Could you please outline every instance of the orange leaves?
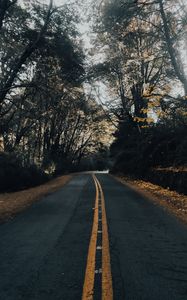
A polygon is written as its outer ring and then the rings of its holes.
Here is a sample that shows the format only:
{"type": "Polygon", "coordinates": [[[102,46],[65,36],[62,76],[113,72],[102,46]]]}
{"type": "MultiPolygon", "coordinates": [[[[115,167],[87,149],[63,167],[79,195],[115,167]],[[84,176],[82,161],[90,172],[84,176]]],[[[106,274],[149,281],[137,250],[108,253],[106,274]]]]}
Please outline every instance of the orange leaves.
{"type": "Polygon", "coordinates": [[[133,118],[135,122],[142,123],[146,123],[151,124],[149,123],[154,123],[154,119],[150,117],[144,118],[139,117],[135,117],[133,118]]]}

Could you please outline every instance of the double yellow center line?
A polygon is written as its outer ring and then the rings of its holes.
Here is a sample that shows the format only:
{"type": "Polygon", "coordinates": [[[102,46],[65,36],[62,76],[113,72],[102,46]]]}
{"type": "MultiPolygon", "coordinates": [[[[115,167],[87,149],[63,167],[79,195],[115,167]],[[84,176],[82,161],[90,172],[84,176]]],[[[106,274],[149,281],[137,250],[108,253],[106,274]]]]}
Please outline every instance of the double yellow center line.
{"type": "Polygon", "coordinates": [[[108,230],[106,214],[104,194],[100,183],[95,175],[93,175],[93,179],[95,184],[96,190],[96,197],[95,202],[93,223],[92,232],[89,246],[87,262],[83,291],[82,300],[94,300],[94,288],[95,276],[97,276],[96,271],[96,257],[98,234],[99,222],[102,222],[102,249],[101,247],[102,253],[102,266],[101,270],[102,276],[102,291],[101,300],[112,300],[113,298],[112,278],[111,271],[110,256],[109,245],[108,230]],[[99,210],[101,210],[102,216],[101,220],[99,217],[99,210]]]}

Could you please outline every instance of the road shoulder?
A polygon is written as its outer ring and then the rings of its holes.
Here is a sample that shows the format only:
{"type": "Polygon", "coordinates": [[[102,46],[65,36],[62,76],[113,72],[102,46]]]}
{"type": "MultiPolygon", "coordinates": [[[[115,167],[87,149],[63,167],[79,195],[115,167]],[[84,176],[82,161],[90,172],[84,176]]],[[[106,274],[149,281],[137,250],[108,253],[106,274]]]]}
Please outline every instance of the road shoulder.
{"type": "Polygon", "coordinates": [[[187,196],[168,189],[164,189],[164,188],[158,185],[152,184],[152,183],[140,180],[135,180],[122,176],[117,176],[111,175],[111,176],[130,188],[137,192],[148,199],[154,202],[154,203],[163,207],[168,211],[176,216],[185,223],[187,224],[187,196]]]}
{"type": "Polygon", "coordinates": [[[12,218],[17,214],[21,212],[29,207],[35,202],[43,198],[43,197],[56,191],[62,187],[71,180],[72,176],[70,175],[64,175],[66,176],[61,176],[54,179],[42,185],[36,187],[21,191],[10,193],[4,193],[0,194],[0,223],[1,223],[12,218]]]}

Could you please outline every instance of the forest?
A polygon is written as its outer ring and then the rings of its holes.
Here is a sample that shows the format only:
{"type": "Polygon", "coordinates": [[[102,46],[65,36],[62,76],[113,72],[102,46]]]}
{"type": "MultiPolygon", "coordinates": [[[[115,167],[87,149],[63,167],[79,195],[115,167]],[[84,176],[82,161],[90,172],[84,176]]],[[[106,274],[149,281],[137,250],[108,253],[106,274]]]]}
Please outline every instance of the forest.
{"type": "Polygon", "coordinates": [[[85,170],[98,170],[109,169],[111,173],[144,179],[178,191],[187,194],[187,42],[187,6],[183,0],[135,0],[58,1],[58,5],[52,1],[34,1],[0,0],[0,174],[0,191],[20,189],[41,183],[56,175],[85,170]],[[83,25],[89,22],[90,42],[89,50],[85,48],[85,37],[80,30],[81,21],[83,25]],[[102,85],[107,92],[102,93],[102,85]]]}

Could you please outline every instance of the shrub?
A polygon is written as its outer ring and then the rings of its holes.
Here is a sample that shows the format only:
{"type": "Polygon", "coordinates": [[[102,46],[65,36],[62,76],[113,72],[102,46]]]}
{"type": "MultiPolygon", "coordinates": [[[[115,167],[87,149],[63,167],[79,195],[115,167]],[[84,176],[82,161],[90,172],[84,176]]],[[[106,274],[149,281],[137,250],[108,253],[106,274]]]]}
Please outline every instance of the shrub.
{"type": "Polygon", "coordinates": [[[38,185],[43,183],[45,182],[50,178],[43,171],[34,166],[23,167],[21,163],[17,157],[14,154],[0,153],[0,192],[7,192],[19,190],[38,185]]]}

